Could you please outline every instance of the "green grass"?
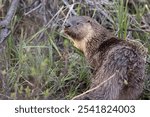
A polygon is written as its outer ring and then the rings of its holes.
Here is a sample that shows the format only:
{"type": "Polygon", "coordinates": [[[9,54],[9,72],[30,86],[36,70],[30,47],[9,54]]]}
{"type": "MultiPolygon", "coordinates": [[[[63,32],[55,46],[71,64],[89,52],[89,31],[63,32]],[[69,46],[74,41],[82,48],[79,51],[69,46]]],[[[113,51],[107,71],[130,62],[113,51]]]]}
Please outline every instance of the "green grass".
{"type": "Polygon", "coordinates": [[[3,71],[1,71],[3,74],[3,79],[7,79],[6,83],[6,87],[9,87],[9,89],[1,89],[1,92],[5,93],[8,92],[7,96],[11,99],[70,99],[78,93],[84,91],[83,89],[86,89],[88,85],[90,72],[86,72],[88,71],[88,67],[85,62],[84,58],[77,54],[73,52],[70,53],[60,52],[58,48],[55,44],[53,40],[55,39],[54,34],[50,34],[46,33],[48,35],[48,39],[44,42],[41,42],[37,45],[30,43],[27,42],[29,41],[24,40],[23,34],[22,33],[19,41],[17,45],[15,45],[14,39],[11,34],[7,41],[7,47],[3,54],[2,58],[2,62],[6,63],[7,64],[3,64],[3,71]],[[67,54],[63,56],[61,54],[67,54]],[[82,90],[79,88],[83,88],[82,90]],[[64,57],[67,56],[67,58],[64,57]]]}
{"type": "Polygon", "coordinates": [[[115,0],[115,4],[116,8],[115,6],[116,9],[115,9],[117,12],[117,19],[118,23],[116,24],[118,24],[117,29],[118,27],[118,37],[121,38],[125,39],[127,36],[127,31],[129,23],[128,16],[128,12],[127,14],[128,9],[127,4],[128,4],[128,0],[126,1],[125,6],[123,0],[115,0]]]}

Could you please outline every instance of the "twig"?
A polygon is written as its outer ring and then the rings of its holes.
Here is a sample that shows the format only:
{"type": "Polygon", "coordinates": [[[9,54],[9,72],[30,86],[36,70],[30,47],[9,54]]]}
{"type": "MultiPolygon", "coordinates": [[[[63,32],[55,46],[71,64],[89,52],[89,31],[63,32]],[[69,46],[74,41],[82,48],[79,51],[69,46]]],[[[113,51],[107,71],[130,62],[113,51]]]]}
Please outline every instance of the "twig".
{"type": "Polygon", "coordinates": [[[36,10],[42,6],[42,4],[39,4],[38,6],[32,9],[23,15],[25,15],[25,16],[36,10]]]}
{"type": "Polygon", "coordinates": [[[5,20],[0,21],[0,27],[2,27],[0,34],[0,44],[3,42],[10,33],[10,29],[9,31],[8,27],[13,17],[16,12],[17,8],[19,4],[19,1],[21,0],[13,0],[11,5],[7,13],[5,18],[3,19],[5,20]]]}
{"type": "Polygon", "coordinates": [[[93,88],[88,90],[85,92],[81,94],[76,96],[73,98],[71,99],[73,100],[77,98],[87,94],[87,93],[92,92],[97,89],[105,83],[109,81],[111,79],[117,74],[115,73],[112,75],[106,80],[101,83],[97,86],[93,88]]]}
{"type": "Polygon", "coordinates": [[[126,30],[129,31],[142,32],[142,33],[145,32],[150,33],[150,30],[146,30],[138,29],[137,29],[130,28],[126,30]]]}
{"type": "Polygon", "coordinates": [[[73,15],[77,15],[77,13],[73,10],[72,6],[74,5],[68,5],[70,4],[66,1],[68,0],[62,0],[64,4],[68,7],[73,15]]]}

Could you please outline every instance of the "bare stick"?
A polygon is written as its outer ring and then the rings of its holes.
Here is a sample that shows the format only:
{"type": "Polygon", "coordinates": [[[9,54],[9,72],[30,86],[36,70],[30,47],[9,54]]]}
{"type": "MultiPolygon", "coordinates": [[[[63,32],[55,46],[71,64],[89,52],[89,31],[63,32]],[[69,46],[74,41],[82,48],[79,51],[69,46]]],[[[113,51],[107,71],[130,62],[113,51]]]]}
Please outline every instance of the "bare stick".
{"type": "Polygon", "coordinates": [[[126,30],[128,31],[132,31],[141,33],[146,32],[146,33],[150,33],[150,30],[146,29],[148,30],[136,29],[130,28],[126,30]]]}
{"type": "Polygon", "coordinates": [[[19,4],[19,1],[21,0],[13,0],[9,9],[7,13],[5,18],[3,19],[5,20],[0,21],[0,27],[2,27],[0,34],[0,44],[3,42],[10,33],[9,28],[8,30],[8,25],[9,25],[13,17],[16,12],[17,8],[19,4]]]}
{"type": "Polygon", "coordinates": [[[39,4],[39,5],[31,10],[24,14],[25,16],[31,13],[36,10],[42,6],[42,4],[39,4]]]}
{"type": "Polygon", "coordinates": [[[77,15],[77,13],[73,10],[72,6],[74,5],[69,5],[68,1],[66,0],[62,0],[64,4],[68,7],[73,14],[73,15],[77,15]]]}
{"type": "Polygon", "coordinates": [[[106,80],[101,83],[97,86],[93,88],[88,90],[85,92],[81,94],[76,96],[73,98],[71,99],[73,100],[80,97],[85,95],[90,92],[92,92],[100,87],[105,83],[109,81],[111,79],[117,74],[115,73],[106,80]]]}

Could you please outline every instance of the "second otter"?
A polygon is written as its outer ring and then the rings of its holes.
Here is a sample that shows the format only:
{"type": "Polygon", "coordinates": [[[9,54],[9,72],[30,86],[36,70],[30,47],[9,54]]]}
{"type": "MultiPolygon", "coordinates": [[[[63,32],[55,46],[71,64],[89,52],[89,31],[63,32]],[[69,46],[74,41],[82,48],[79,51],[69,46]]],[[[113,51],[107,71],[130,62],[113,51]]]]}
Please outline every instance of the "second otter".
{"type": "Polygon", "coordinates": [[[119,39],[113,36],[108,30],[101,26],[98,22],[91,18],[86,16],[75,16],[68,19],[65,24],[64,30],[64,34],[68,36],[68,37],[74,44],[74,46],[81,50],[84,54],[89,64],[94,70],[94,72],[91,78],[91,82],[90,89],[82,94],[78,95],[72,99],[90,99],[94,100],[101,99],[138,99],[143,89],[144,83],[145,66],[147,51],[147,49],[143,47],[141,43],[134,41],[119,39]]]}

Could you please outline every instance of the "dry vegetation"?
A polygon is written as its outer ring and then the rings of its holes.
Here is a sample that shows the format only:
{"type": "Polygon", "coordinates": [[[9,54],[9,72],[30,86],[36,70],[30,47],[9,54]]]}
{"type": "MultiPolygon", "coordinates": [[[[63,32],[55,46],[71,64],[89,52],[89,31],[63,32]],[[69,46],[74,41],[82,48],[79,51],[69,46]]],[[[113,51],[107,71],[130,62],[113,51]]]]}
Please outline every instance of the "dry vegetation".
{"type": "MultiPolygon", "coordinates": [[[[100,0],[20,0],[19,2],[17,10],[10,23],[6,28],[8,33],[6,34],[5,39],[2,39],[2,32],[4,27],[0,24],[0,99],[70,99],[74,96],[78,94],[87,90],[90,82],[89,78],[90,74],[90,69],[88,65],[85,61],[84,56],[76,49],[71,46],[71,43],[60,34],[60,31],[67,17],[74,15],[85,15],[90,16],[94,18],[105,27],[114,33],[116,36],[126,38],[137,39],[140,41],[150,50],[150,0],[123,0],[100,0]]],[[[149,64],[150,59],[148,54],[147,65],[147,80],[145,83],[145,89],[140,99],[150,99],[150,68],[149,64]]],[[[5,17],[13,0],[0,0],[0,18],[2,21],[5,17]]]]}

